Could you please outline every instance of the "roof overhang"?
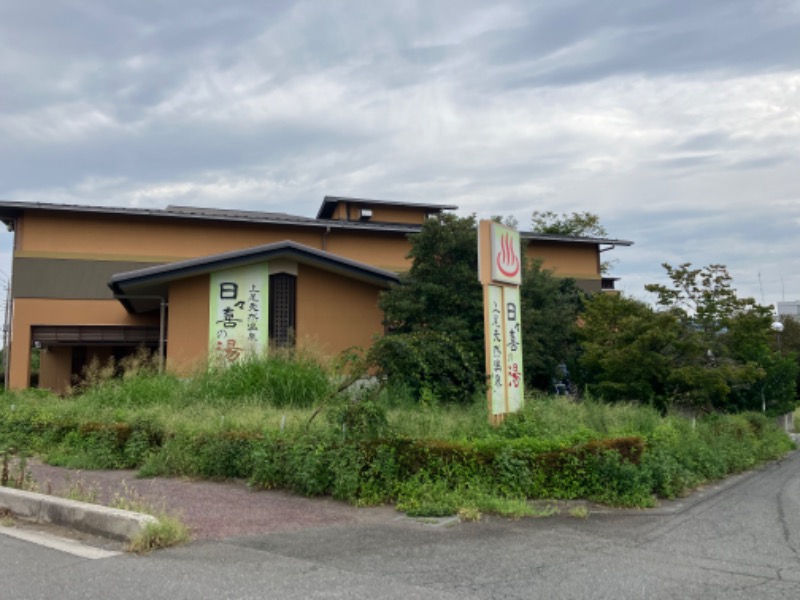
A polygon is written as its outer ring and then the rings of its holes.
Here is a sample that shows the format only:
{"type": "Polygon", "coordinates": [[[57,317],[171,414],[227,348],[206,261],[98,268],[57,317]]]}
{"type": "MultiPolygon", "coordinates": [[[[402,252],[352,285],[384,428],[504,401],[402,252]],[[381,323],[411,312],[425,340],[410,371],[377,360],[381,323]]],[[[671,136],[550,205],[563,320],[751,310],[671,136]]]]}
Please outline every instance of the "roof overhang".
{"type": "Polygon", "coordinates": [[[168,295],[169,286],[172,282],[225,269],[243,266],[278,259],[288,259],[300,264],[311,266],[384,289],[399,281],[397,274],[307,246],[289,240],[280,242],[147,268],[113,275],[108,285],[129,312],[140,313],[156,310],[168,295]]]}
{"type": "Polygon", "coordinates": [[[618,246],[632,246],[635,242],[627,240],[604,238],[573,236],[554,234],[546,234],[531,232],[520,232],[520,236],[522,240],[564,243],[571,243],[601,245],[613,247],[618,246]]]}

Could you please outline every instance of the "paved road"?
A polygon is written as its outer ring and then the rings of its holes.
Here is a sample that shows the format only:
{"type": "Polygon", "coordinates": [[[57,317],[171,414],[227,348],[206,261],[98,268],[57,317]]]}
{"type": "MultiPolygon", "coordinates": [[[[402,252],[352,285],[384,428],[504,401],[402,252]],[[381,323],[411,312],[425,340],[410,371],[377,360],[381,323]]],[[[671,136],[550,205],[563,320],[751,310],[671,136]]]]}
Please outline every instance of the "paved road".
{"type": "Polygon", "coordinates": [[[0,597],[21,600],[42,598],[111,600],[115,599],[322,598],[484,599],[517,598],[712,598],[739,599],[800,598],[800,452],[744,478],[716,493],[708,493],[656,512],[594,514],[586,521],[563,516],[545,519],[510,521],[495,519],[449,527],[435,527],[405,521],[349,524],[214,541],[208,540],[141,558],[127,555],[99,560],[85,560],[0,535],[0,597]]]}

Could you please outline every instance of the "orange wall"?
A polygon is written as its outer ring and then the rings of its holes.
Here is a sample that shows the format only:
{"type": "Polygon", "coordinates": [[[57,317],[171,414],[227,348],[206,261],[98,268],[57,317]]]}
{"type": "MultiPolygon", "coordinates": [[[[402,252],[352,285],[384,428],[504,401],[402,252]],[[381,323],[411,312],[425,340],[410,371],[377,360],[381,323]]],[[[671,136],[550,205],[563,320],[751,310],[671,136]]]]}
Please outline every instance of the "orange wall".
{"type": "Polygon", "coordinates": [[[158,323],[158,317],[129,315],[118,300],[66,300],[44,299],[22,299],[18,298],[13,301],[13,317],[12,321],[9,387],[16,389],[28,388],[30,370],[31,326],[36,325],[151,325],[158,323]]]}
{"type": "MultiPolygon", "coordinates": [[[[297,347],[305,346],[329,355],[334,355],[352,346],[370,347],[374,335],[383,332],[383,315],[377,306],[379,289],[374,286],[304,265],[298,265],[297,294],[297,347]]],[[[167,369],[182,374],[187,374],[208,359],[209,276],[199,276],[171,284],[169,298],[168,345],[167,369]]]]}
{"type": "Polygon", "coordinates": [[[373,213],[371,221],[393,223],[401,223],[421,225],[425,219],[425,210],[417,208],[407,208],[392,206],[383,206],[377,205],[372,207],[373,213]]]}
{"type": "Polygon", "coordinates": [[[207,361],[209,344],[209,310],[210,280],[208,274],[171,283],[169,290],[169,309],[167,338],[168,342],[167,355],[167,369],[178,374],[187,375],[207,361]]]}
{"type": "MultiPolygon", "coordinates": [[[[59,213],[53,213],[31,210],[18,222],[19,228],[16,234],[17,256],[44,256],[164,262],[202,256],[291,239],[297,242],[388,270],[403,271],[408,269],[409,263],[406,257],[410,249],[406,236],[401,233],[330,230],[261,224],[210,222],[196,220],[59,213]]],[[[544,267],[562,276],[586,278],[599,277],[597,246],[589,244],[554,243],[534,240],[529,242],[527,256],[543,258],[544,267]]],[[[373,207],[374,220],[393,220],[403,222],[403,213],[411,223],[414,211],[391,207],[373,207]]]]}
{"type": "Polygon", "coordinates": [[[389,235],[384,233],[350,232],[345,233],[333,231],[328,238],[327,251],[340,256],[368,264],[383,269],[398,272],[410,269],[410,263],[406,258],[411,246],[405,236],[389,235]]]}
{"type": "Polygon", "coordinates": [[[409,267],[406,257],[410,248],[405,234],[385,232],[357,232],[334,229],[327,233],[323,228],[311,229],[276,225],[202,222],[186,220],[153,219],[89,215],[51,214],[27,210],[18,238],[16,256],[107,259],[111,260],[172,261],[203,256],[277,242],[289,239],[313,248],[322,249],[371,265],[392,270],[405,270],[409,267]]]}
{"type": "Polygon", "coordinates": [[[553,271],[556,276],[586,279],[600,279],[598,252],[598,248],[595,244],[572,243],[561,242],[557,243],[532,240],[527,247],[526,254],[529,258],[539,258],[543,260],[542,268],[553,271]]]}
{"type": "Polygon", "coordinates": [[[304,265],[299,265],[297,284],[297,339],[299,347],[306,346],[331,355],[336,354],[352,346],[367,348],[372,344],[374,335],[383,333],[383,314],[377,306],[380,290],[374,286],[304,265]]]}
{"type": "Polygon", "coordinates": [[[418,207],[408,207],[352,202],[339,202],[334,209],[330,217],[335,220],[346,220],[359,221],[361,216],[361,209],[367,209],[372,211],[371,222],[415,224],[419,225],[423,223],[426,215],[426,210],[418,207]]]}
{"type": "Polygon", "coordinates": [[[284,226],[226,223],[160,218],[123,217],[27,211],[24,220],[24,233],[18,241],[18,255],[25,256],[30,254],[84,258],[115,258],[151,260],[175,260],[207,255],[291,239],[314,248],[321,248],[323,229],[306,230],[284,226]]]}

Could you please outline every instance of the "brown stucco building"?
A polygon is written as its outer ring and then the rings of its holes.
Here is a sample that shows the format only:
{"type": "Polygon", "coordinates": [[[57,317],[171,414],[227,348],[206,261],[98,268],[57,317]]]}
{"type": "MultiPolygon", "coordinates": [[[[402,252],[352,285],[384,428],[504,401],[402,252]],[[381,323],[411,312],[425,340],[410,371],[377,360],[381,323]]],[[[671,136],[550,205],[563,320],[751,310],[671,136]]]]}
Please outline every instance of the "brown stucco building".
{"type": "MultiPolygon", "coordinates": [[[[377,297],[408,268],[409,235],[419,231],[426,218],[457,207],[334,197],[325,198],[315,218],[275,213],[172,206],[159,210],[9,202],[0,202],[0,218],[14,235],[11,300],[7,316],[10,334],[6,370],[7,386],[19,389],[30,385],[31,348],[41,348],[39,386],[62,391],[90,360],[120,357],[142,344],[162,351],[168,369],[184,374],[213,357],[232,360],[246,348],[257,349],[273,345],[311,346],[332,355],[352,346],[366,346],[384,330],[377,297]]],[[[614,286],[600,274],[600,252],[616,245],[631,245],[626,241],[523,233],[528,255],[541,258],[544,266],[558,276],[575,278],[584,289],[595,291],[614,286]]]]}

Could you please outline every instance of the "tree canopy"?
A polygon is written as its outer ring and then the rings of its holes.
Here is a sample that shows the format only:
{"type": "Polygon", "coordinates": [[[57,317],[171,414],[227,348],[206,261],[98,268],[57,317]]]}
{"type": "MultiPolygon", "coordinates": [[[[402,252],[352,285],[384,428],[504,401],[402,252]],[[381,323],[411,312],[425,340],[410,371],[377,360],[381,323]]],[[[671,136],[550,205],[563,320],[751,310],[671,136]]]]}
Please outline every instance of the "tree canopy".
{"type": "MultiPolygon", "coordinates": [[[[403,382],[416,395],[432,394],[450,401],[466,401],[485,385],[485,378],[482,287],[478,280],[477,257],[477,224],[475,218],[448,214],[426,221],[420,233],[410,236],[412,267],[401,278],[401,283],[382,295],[380,306],[385,311],[388,334],[375,345],[373,353],[382,370],[392,379],[403,382]]],[[[572,280],[555,278],[536,261],[526,261],[520,290],[523,318],[524,370],[527,384],[547,390],[557,372],[557,366],[572,359],[576,353],[576,335],[574,329],[582,295],[572,280]]]]}
{"type": "MultiPolygon", "coordinates": [[[[559,214],[552,211],[533,211],[531,225],[533,232],[538,233],[582,237],[605,238],[609,236],[606,229],[601,223],[598,215],[587,211],[581,212],[563,213],[559,214]]],[[[600,266],[600,272],[606,275],[617,261],[603,261],[600,266]]]]}
{"type": "Polygon", "coordinates": [[[770,345],[772,316],[769,308],[760,306],[751,298],[740,298],[732,286],[732,278],[724,266],[715,264],[697,269],[688,263],[675,267],[663,264],[671,284],[651,284],[645,288],[657,295],[658,312],[643,303],[621,297],[594,296],[587,304],[582,335],[584,353],[581,358],[583,381],[589,388],[609,399],[640,400],[651,402],[664,409],[671,405],[679,405],[705,411],[720,410],[728,411],[765,409],[774,414],[785,413],[796,405],[797,364],[793,359],[774,350],[770,345]]]}
{"type": "Polygon", "coordinates": [[[588,212],[576,212],[559,214],[552,211],[533,211],[531,224],[533,232],[549,234],[556,234],[573,236],[605,238],[609,234],[601,223],[598,215],[588,212]]]}
{"type": "MultiPolygon", "coordinates": [[[[583,294],[571,279],[556,278],[536,261],[526,260],[520,289],[523,332],[523,356],[526,386],[551,391],[554,379],[560,379],[562,364],[569,366],[576,384],[607,401],[634,401],[650,403],[665,411],[675,405],[703,411],[765,410],[777,415],[795,408],[800,368],[794,346],[800,345],[800,324],[786,322],[782,348],[770,327],[773,318],[770,309],[738,295],[726,267],[716,264],[694,269],[691,264],[664,265],[669,283],[645,286],[655,295],[657,308],[619,294],[583,294]]],[[[411,267],[400,282],[382,295],[379,306],[385,311],[387,334],[374,345],[371,358],[390,380],[405,385],[414,397],[449,402],[470,402],[485,386],[482,289],[477,274],[477,224],[475,218],[446,214],[426,221],[419,233],[411,236],[411,267]]],[[[606,233],[595,219],[585,218],[555,231],[597,235],[606,233]]]]}

